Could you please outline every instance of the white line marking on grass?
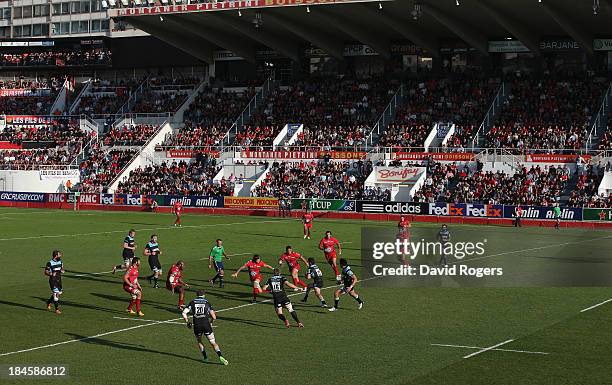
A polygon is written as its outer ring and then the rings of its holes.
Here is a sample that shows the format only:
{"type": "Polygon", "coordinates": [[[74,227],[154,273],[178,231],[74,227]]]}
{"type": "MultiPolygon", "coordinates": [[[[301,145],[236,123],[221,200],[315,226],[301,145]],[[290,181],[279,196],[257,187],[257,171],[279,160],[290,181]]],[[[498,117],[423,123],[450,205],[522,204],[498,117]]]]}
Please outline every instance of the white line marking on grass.
{"type": "MultiPolygon", "coordinates": [[[[243,253],[241,253],[229,254],[228,257],[241,256],[252,254],[253,253],[247,252],[243,253]]],[[[203,257],[198,260],[207,260],[210,258],[208,257],[203,257]]]]}
{"type": "MultiPolygon", "coordinates": [[[[181,320],[182,318],[175,318],[163,321],[157,321],[149,322],[134,326],[98,334],[91,336],[75,339],[60,342],[16,351],[3,353],[0,353],[0,357],[29,352],[64,345],[72,343],[85,341],[102,337],[123,332],[160,324],[171,323],[181,320]]],[[[268,299],[257,303],[248,303],[228,308],[217,310],[216,313],[238,309],[263,303],[267,303],[272,301],[272,299],[268,299]]],[[[320,289],[323,290],[338,287],[340,285],[334,285],[320,289]]],[[[288,297],[299,295],[304,293],[300,292],[299,293],[289,294],[288,297]]],[[[371,277],[360,281],[365,281],[378,278],[380,277],[371,277]]]]}
{"type": "Polygon", "coordinates": [[[480,354],[494,349],[511,342],[515,340],[512,339],[510,339],[505,341],[491,346],[486,348],[484,348],[478,351],[465,356],[462,358],[467,359],[473,357],[480,354]]]}
{"type": "Polygon", "coordinates": [[[467,259],[458,260],[448,264],[455,264],[465,262],[465,263],[477,260],[485,259],[505,255],[512,254],[529,251],[543,250],[544,249],[557,247],[569,245],[595,241],[597,240],[611,238],[612,236],[606,236],[584,240],[578,241],[555,244],[525,249],[509,251],[505,252],[488,255],[467,259]]]}
{"type": "MultiPolygon", "coordinates": [[[[512,352],[520,353],[533,354],[546,355],[551,354],[546,352],[532,351],[521,350],[507,349],[494,348],[489,350],[493,351],[512,352]]],[[[446,347],[462,348],[469,349],[484,349],[483,347],[469,346],[464,345],[442,344],[430,344],[431,346],[446,347]]]]}
{"type": "MultiPolygon", "coordinates": [[[[137,231],[148,231],[171,230],[179,230],[182,228],[201,228],[206,227],[229,226],[252,224],[267,223],[286,221],[282,219],[278,219],[276,220],[254,221],[227,223],[209,224],[193,225],[178,227],[176,227],[169,225],[162,227],[148,228],[134,229],[137,231]]],[[[128,230],[114,230],[110,231],[94,232],[87,233],[67,234],[47,235],[43,235],[24,237],[0,238],[0,241],[27,240],[31,239],[50,238],[74,237],[120,233],[126,233],[128,230]]]]}
{"type": "Polygon", "coordinates": [[[100,275],[112,273],[112,269],[111,271],[100,272],[94,273],[85,273],[73,275],[67,274],[63,274],[63,276],[68,278],[75,277],[81,277],[93,275],[100,275]]]}
{"type": "Polygon", "coordinates": [[[580,313],[588,311],[605,304],[612,301],[612,298],[599,303],[584,309],[583,309],[579,312],[582,312],[580,313]]]}
{"type": "MultiPolygon", "coordinates": [[[[160,320],[154,320],[138,318],[119,317],[115,316],[114,319],[125,320],[133,321],[148,322],[160,322],[160,320]]],[[[185,326],[185,323],[183,322],[175,322],[177,321],[171,322],[169,321],[164,323],[169,324],[176,324],[180,325],[185,326]]]]}

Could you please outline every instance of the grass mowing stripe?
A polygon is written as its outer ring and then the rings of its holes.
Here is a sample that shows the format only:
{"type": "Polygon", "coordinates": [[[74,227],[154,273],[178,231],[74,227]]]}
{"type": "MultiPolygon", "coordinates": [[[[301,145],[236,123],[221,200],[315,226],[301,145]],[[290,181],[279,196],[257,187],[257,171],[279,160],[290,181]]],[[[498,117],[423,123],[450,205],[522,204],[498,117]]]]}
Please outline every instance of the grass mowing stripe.
{"type": "MultiPolygon", "coordinates": [[[[137,231],[148,231],[171,230],[178,230],[182,228],[199,228],[208,227],[229,226],[250,224],[267,223],[286,221],[285,219],[277,219],[275,220],[257,221],[239,222],[227,223],[211,224],[193,225],[178,227],[168,226],[153,228],[148,228],[134,229],[137,231]]],[[[110,230],[112,231],[94,232],[87,233],[67,234],[47,235],[43,235],[24,237],[0,238],[1,241],[26,240],[44,238],[80,237],[82,236],[101,235],[119,233],[126,233],[126,230],[110,230]]]]}
{"type": "MultiPolygon", "coordinates": [[[[176,322],[182,319],[182,317],[161,321],[156,321],[135,326],[116,330],[102,333],[91,336],[75,339],[40,346],[11,352],[0,353],[0,357],[18,354],[64,345],[76,342],[80,342],[123,332],[141,328],[156,325],[176,322]]],[[[272,301],[272,299],[268,299],[260,302],[244,304],[228,308],[217,310],[216,313],[219,313],[256,305],[264,303],[268,303],[272,301]]],[[[321,290],[326,290],[332,288],[339,287],[339,284],[322,288],[321,290]]],[[[302,294],[302,292],[287,295],[290,297],[302,294]]],[[[364,281],[378,278],[380,277],[371,277],[360,281],[364,281]]]]}

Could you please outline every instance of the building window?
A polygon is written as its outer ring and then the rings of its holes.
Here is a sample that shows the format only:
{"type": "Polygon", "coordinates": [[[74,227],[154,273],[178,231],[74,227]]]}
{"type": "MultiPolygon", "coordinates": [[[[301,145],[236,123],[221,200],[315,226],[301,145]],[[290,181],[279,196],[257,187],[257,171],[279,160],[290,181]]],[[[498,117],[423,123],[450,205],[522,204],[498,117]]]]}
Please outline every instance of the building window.
{"type": "Polygon", "coordinates": [[[89,31],[89,21],[85,20],[87,21],[80,21],[79,24],[79,33],[88,33],[89,31]]]}
{"type": "Polygon", "coordinates": [[[96,19],[91,21],[91,32],[100,32],[101,28],[101,24],[100,20],[96,19]]]}
{"type": "Polygon", "coordinates": [[[13,17],[16,19],[22,18],[22,8],[20,7],[15,7],[13,10],[13,17]]]}
{"type": "Polygon", "coordinates": [[[31,18],[32,16],[32,6],[24,6],[23,9],[23,18],[31,18]]]}
{"type": "Polygon", "coordinates": [[[13,33],[14,37],[20,37],[22,32],[22,27],[20,26],[14,26],[13,29],[13,33]]]}
{"type": "Polygon", "coordinates": [[[0,11],[0,19],[3,20],[10,20],[11,18],[11,8],[7,7],[8,8],[1,8],[0,11]]]}
{"type": "Polygon", "coordinates": [[[27,37],[28,37],[32,35],[31,32],[31,25],[23,25],[22,28],[22,35],[20,36],[27,37]]]}
{"type": "Polygon", "coordinates": [[[101,11],[101,2],[97,0],[92,0],[91,7],[91,11],[93,12],[97,12],[101,11]]]}
{"type": "Polygon", "coordinates": [[[81,3],[77,1],[75,2],[70,3],[71,5],[71,13],[73,14],[82,12],[80,11],[80,7],[81,3]]]}
{"type": "Polygon", "coordinates": [[[101,21],[101,31],[109,31],[110,29],[110,21],[107,19],[105,19],[101,21]]]}
{"type": "Polygon", "coordinates": [[[33,11],[34,17],[48,16],[49,14],[49,9],[48,5],[36,5],[33,7],[33,11]]]}
{"type": "Polygon", "coordinates": [[[86,1],[81,1],[81,12],[84,13],[89,13],[90,11],[90,2],[88,0],[86,1]]]}
{"type": "Polygon", "coordinates": [[[61,14],[69,14],[70,12],[70,3],[68,2],[63,2],[65,3],[61,3],[61,14]]]}

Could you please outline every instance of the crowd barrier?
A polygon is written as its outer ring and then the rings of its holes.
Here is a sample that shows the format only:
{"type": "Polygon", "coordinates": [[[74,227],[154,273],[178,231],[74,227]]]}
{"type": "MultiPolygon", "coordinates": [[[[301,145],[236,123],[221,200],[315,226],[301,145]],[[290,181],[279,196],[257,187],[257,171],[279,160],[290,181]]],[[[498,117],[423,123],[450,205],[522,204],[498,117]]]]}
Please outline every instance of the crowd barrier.
{"type": "MultiPolygon", "coordinates": [[[[179,200],[185,208],[190,208],[197,212],[208,209],[220,213],[251,215],[278,215],[279,205],[283,206],[283,202],[275,198],[253,197],[189,196],[179,195],[156,195],[89,193],[0,192],[0,206],[40,208],[74,208],[108,210],[149,211],[156,207],[161,211],[166,211],[179,200]]],[[[310,209],[328,217],[374,219],[395,218],[400,215],[408,216],[418,221],[445,221],[452,222],[456,218],[460,218],[463,223],[477,223],[472,220],[487,220],[482,223],[507,223],[515,218],[517,206],[462,203],[430,203],[344,200],[330,199],[292,199],[289,207],[293,210],[301,210],[310,209]]],[[[565,223],[598,222],[612,226],[612,208],[585,208],[561,207],[561,220],[565,223]]],[[[528,206],[521,206],[523,220],[550,221],[555,219],[554,207],[528,206]]]]}

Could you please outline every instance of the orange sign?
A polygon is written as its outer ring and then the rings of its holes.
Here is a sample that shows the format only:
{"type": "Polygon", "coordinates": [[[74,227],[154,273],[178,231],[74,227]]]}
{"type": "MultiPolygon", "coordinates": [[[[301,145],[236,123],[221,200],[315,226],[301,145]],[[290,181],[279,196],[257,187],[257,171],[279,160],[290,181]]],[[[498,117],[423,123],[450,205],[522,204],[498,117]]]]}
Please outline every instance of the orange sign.
{"type": "Polygon", "coordinates": [[[278,208],[278,198],[252,197],[224,197],[224,207],[229,208],[278,208]]]}

